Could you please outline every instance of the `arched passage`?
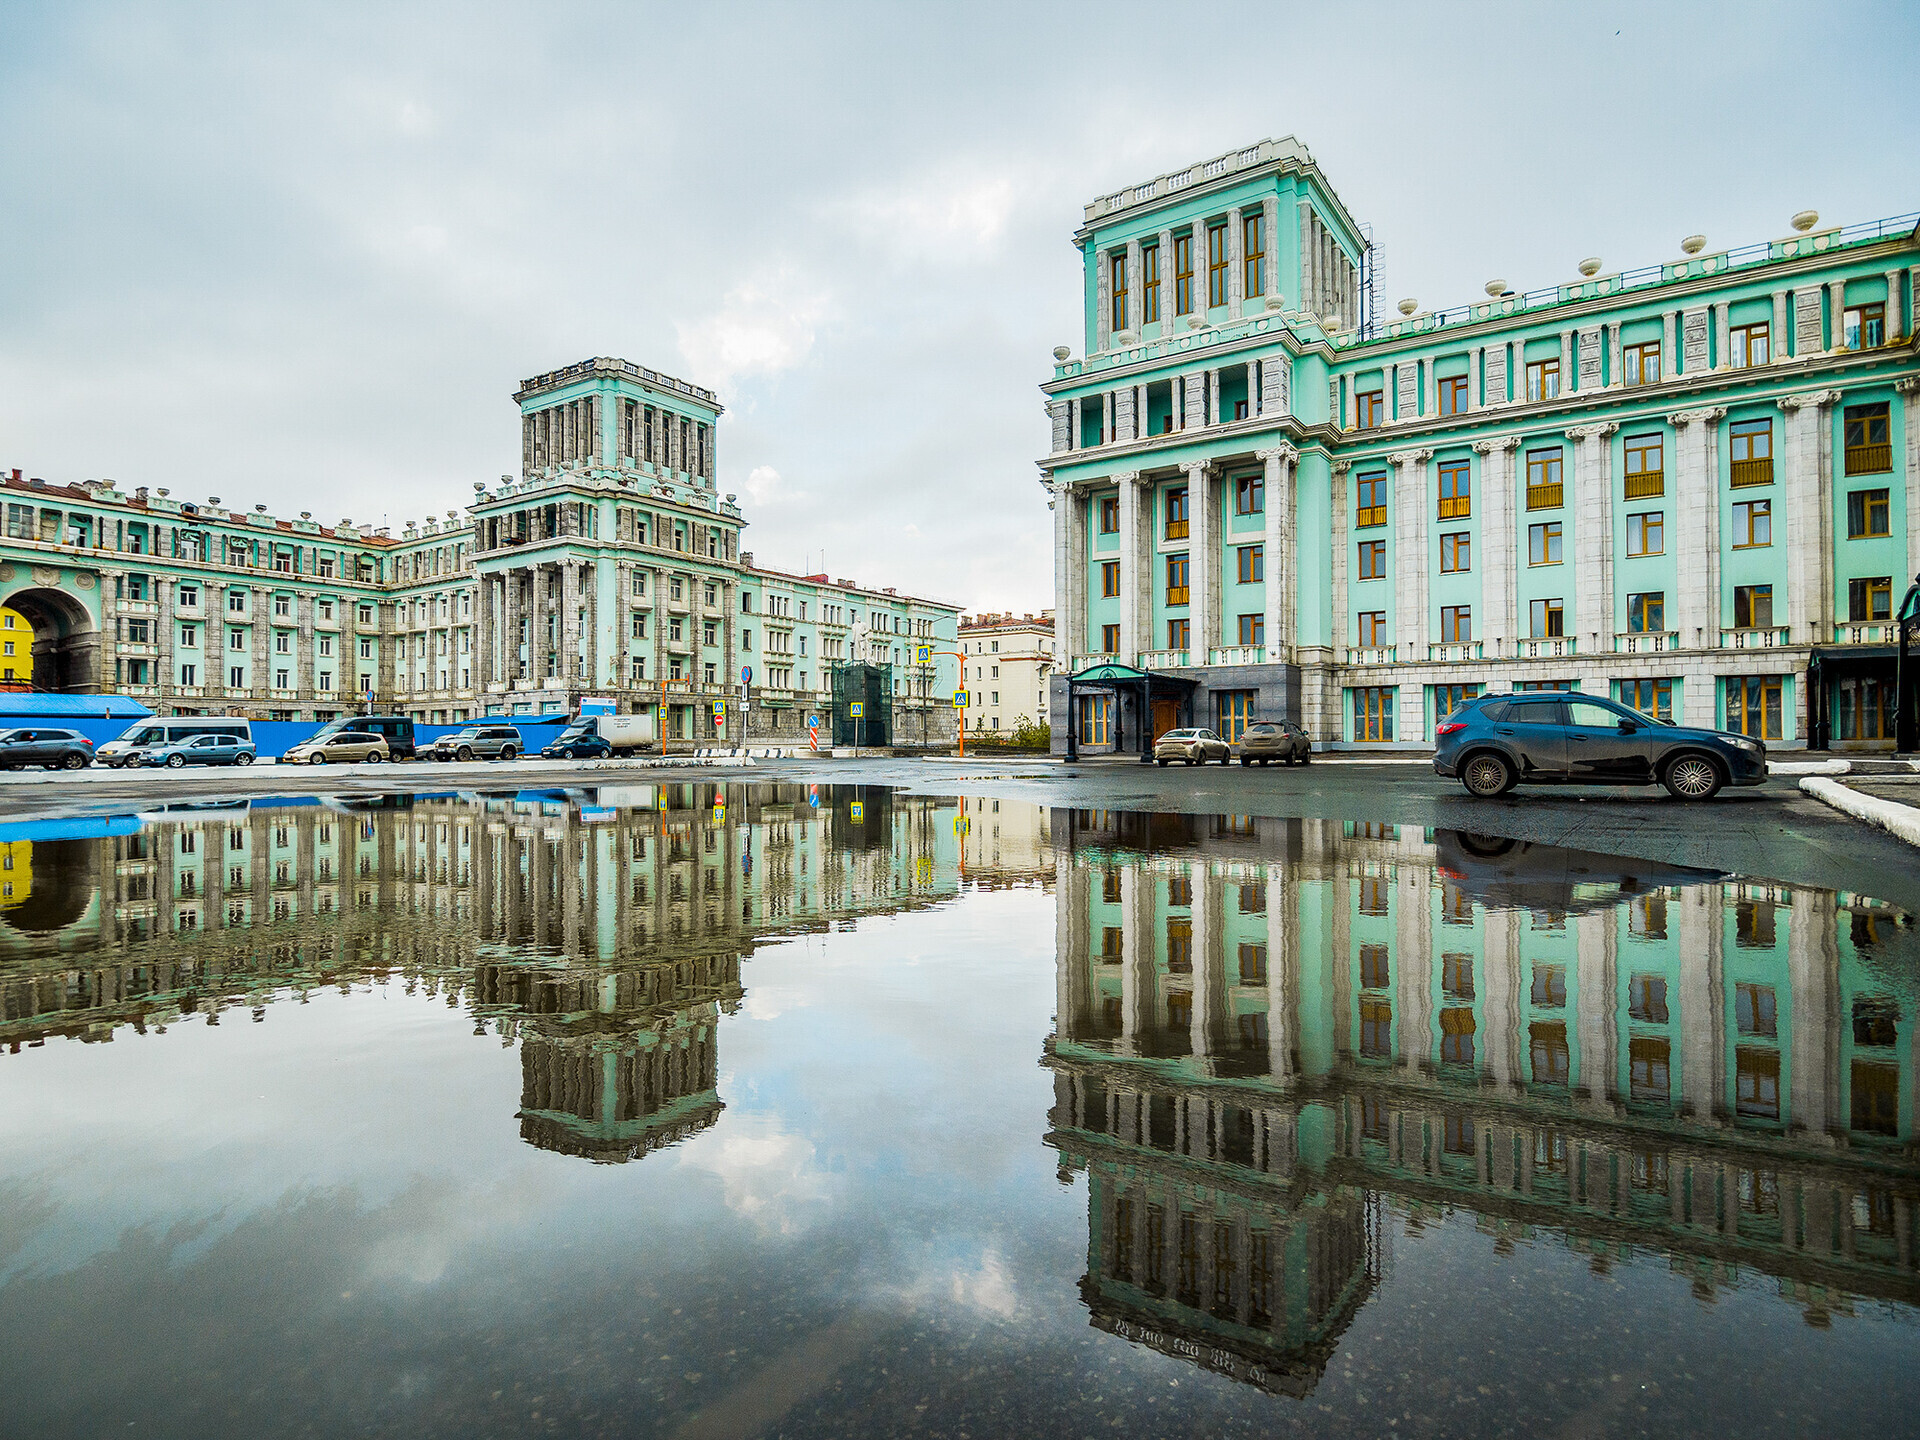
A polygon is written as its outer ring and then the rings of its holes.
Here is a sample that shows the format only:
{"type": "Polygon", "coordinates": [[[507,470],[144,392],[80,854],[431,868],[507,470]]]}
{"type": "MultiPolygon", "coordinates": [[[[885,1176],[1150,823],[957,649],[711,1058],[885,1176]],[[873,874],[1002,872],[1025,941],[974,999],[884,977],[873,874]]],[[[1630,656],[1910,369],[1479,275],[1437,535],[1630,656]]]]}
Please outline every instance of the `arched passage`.
{"type": "MultiPolygon", "coordinates": [[[[31,686],[35,692],[99,693],[101,634],[93,617],[77,598],[56,589],[33,587],[16,591],[4,598],[4,605],[23,616],[31,627],[31,686]]],[[[11,643],[22,647],[26,638],[11,643]]]]}

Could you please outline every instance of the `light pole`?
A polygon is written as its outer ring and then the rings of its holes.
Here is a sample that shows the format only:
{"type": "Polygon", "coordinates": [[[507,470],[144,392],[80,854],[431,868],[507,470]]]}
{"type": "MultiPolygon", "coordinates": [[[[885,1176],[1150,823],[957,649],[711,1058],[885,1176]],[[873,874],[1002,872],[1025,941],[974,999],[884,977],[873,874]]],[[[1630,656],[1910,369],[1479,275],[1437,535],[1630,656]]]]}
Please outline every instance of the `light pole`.
{"type": "MultiPolygon", "coordinates": [[[[944,656],[955,658],[959,663],[958,680],[956,691],[966,689],[965,672],[965,656],[957,652],[939,651],[927,646],[917,647],[930,658],[934,656],[944,656]]],[[[965,728],[964,707],[956,705],[958,746],[958,758],[964,759],[965,749],[965,728]]]]}
{"type": "Polygon", "coordinates": [[[1920,574],[1916,574],[1896,613],[1897,641],[1895,687],[1895,754],[1920,750],[1920,705],[1916,705],[1910,691],[1913,687],[1910,675],[1910,632],[1920,621],[1920,574]]]}

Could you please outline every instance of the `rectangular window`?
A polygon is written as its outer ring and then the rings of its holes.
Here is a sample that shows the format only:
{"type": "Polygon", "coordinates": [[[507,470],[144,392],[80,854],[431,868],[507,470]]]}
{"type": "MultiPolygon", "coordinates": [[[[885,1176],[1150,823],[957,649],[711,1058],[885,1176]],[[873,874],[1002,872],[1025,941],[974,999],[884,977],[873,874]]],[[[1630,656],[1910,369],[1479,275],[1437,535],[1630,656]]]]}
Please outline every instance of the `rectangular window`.
{"type": "Polygon", "coordinates": [[[1112,715],[1113,697],[1109,695],[1085,695],[1080,697],[1080,739],[1086,744],[1103,745],[1112,743],[1112,715]]]}
{"type": "Polygon", "coordinates": [[[1250,545],[1237,547],[1237,572],[1238,584],[1261,583],[1264,579],[1264,545],[1250,545]]]}
{"type": "Polygon", "coordinates": [[[1639,712],[1664,721],[1672,721],[1672,681],[1669,677],[1618,682],[1618,698],[1622,703],[1639,712]]]}
{"type": "Polygon", "coordinates": [[[1443,378],[1438,381],[1438,414],[1443,417],[1458,415],[1466,410],[1468,395],[1468,379],[1464,376],[1443,378]]]}
{"type": "MultiPolygon", "coordinates": [[[[1774,987],[1748,983],[1736,984],[1736,1024],[1739,1035],[1772,1038],[1777,1036],[1777,1007],[1774,987]]],[[[1773,942],[1770,937],[1766,943],[1770,946],[1773,942]]]]}
{"type": "Polygon", "coordinates": [[[1392,1006],[1387,1000],[1362,999],[1359,1006],[1361,1031],[1360,1050],[1363,1058],[1390,1058],[1392,1051],[1392,1006]]]}
{"type": "Polygon", "coordinates": [[[1191,631],[1189,619],[1170,619],[1167,623],[1167,645],[1170,650],[1184,651],[1189,647],[1191,631]]]}
{"type": "Polygon", "coordinates": [[[1387,644],[1386,612],[1382,611],[1362,612],[1357,615],[1359,643],[1362,647],[1371,648],[1382,647],[1387,644]]]}
{"type": "Polygon", "coordinates": [[[1664,493],[1663,436],[1655,435],[1628,436],[1624,442],[1624,497],[1629,500],[1659,497],[1664,493]]]}
{"type": "Polygon", "coordinates": [[[1142,246],[1142,324],[1157,323],[1160,319],[1160,253],[1158,243],[1142,246]]]}
{"type": "Polygon", "coordinates": [[[1208,272],[1208,303],[1210,307],[1226,306],[1228,295],[1228,229],[1224,222],[1209,224],[1207,228],[1208,272]]]}
{"type": "Polygon", "coordinates": [[[1780,1064],[1778,1052],[1761,1046],[1737,1046],[1736,1051],[1736,1114],[1743,1117],[1778,1120],[1779,1116],[1779,1076],[1780,1064]]]}
{"type": "Polygon", "coordinates": [[[1562,463],[1562,449],[1556,448],[1527,451],[1526,464],[1527,506],[1528,510],[1558,508],[1563,502],[1562,463]]]}
{"type": "Polygon", "coordinates": [[[1444,606],[1441,611],[1441,643],[1463,643],[1472,641],[1471,606],[1444,606]]]}
{"type": "Polygon", "coordinates": [[[1732,329],[1730,333],[1730,362],[1737,368],[1747,368],[1766,365],[1770,360],[1770,326],[1766,321],[1732,329]]]}
{"type": "Polygon", "coordinates": [[[1264,259],[1265,255],[1264,215],[1257,210],[1243,216],[1243,295],[1249,299],[1264,296],[1266,292],[1264,259]]]}
{"type": "Polygon", "coordinates": [[[1533,600],[1530,604],[1530,637],[1535,638],[1554,638],[1563,636],[1564,611],[1562,598],[1533,600]]]}
{"type": "Polygon", "coordinates": [[[1849,621],[1856,622],[1884,621],[1891,618],[1891,577],[1855,578],[1849,581],[1849,621]]]}
{"type": "Polygon", "coordinates": [[[1886,402],[1875,404],[1847,407],[1844,411],[1845,469],[1847,475],[1887,472],[1891,469],[1889,406],[1886,402]]]}
{"type": "Polygon", "coordinates": [[[1356,483],[1355,529],[1362,529],[1383,526],[1386,522],[1386,478],[1384,474],[1360,476],[1356,483]]]}
{"type": "Polygon", "coordinates": [[[1194,262],[1192,233],[1174,237],[1175,295],[1175,317],[1188,315],[1193,309],[1193,274],[1194,262]]]}
{"type": "Polygon", "coordinates": [[[1241,515],[1265,513],[1264,474],[1254,474],[1239,477],[1236,482],[1236,514],[1241,515]]]}
{"type": "Polygon", "coordinates": [[[1782,679],[1777,676],[1728,677],[1725,682],[1727,728],[1753,738],[1776,740],[1782,738],[1782,679]]]}
{"type": "Polygon", "coordinates": [[[1118,596],[1120,591],[1120,563],[1116,561],[1101,562],[1102,598],[1113,598],[1118,596]]]}
{"type": "Polygon", "coordinates": [[[1770,484],[1772,480],[1771,420],[1735,421],[1730,427],[1731,485],[1735,487],[1770,484]]]}
{"type": "Polygon", "coordinates": [[[1890,535],[1890,490],[1882,489],[1851,491],[1848,497],[1848,538],[1881,538],[1890,535]]]}
{"type": "Polygon", "coordinates": [[[1885,324],[1886,308],[1884,302],[1874,302],[1846,308],[1844,312],[1843,346],[1851,350],[1880,347],[1885,341],[1885,324]]]}
{"type": "Polygon", "coordinates": [[[1557,358],[1527,364],[1526,371],[1527,401],[1534,402],[1553,399],[1558,396],[1560,389],[1560,362],[1557,358]]]}
{"type": "Polygon", "coordinates": [[[1627,520],[1627,553],[1630,558],[1664,554],[1664,512],[1646,512],[1628,515],[1627,520]]]}
{"type": "Polygon", "coordinates": [[[1231,745],[1241,742],[1246,726],[1253,717],[1256,692],[1251,690],[1221,691],[1216,698],[1217,733],[1231,745]]]}
{"type": "Polygon", "coordinates": [[[1471,511],[1470,465],[1465,461],[1442,462],[1438,467],[1439,494],[1437,515],[1439,519],[1456,519],[1470,517],[1471,511]]]}
{"type": "Polygon", "coordinates": [[[1529,566],[1557,565],[1563,562],[1562,522],[1548,522],[1529,526],[1529,566]]]}
{"type": "MultiPolygon", "coordinates": [[[[1478,697],[1482,690],[1481,684],[1476,683],[1463,685],[1442,685],[1434,686],[1436,716],[1437,720],[1444,720],[1468,701],[1478,697]]],[[[1471,972],[1469,963],[1466,998],[1471,998],[1471,972]]],[[[1459,993],[1449,984],[1449,993],[1459,993]]]]}
{"type": "Polygon", "coordinates": [[[1247,646],[1264,645],[1264,615],[1260,613],[1241,614],[1238,618],[1239,645],[1247,646]]]}
{"type": "Polygon", "coordinates": [[[1629,1100],[1637,1102],[1663,1104],[1671,1101],[1671,1071],[1670,1042],[1663,1038],[1636,1036],[1629,1038],[1629,1100]]]}
{"type": "Polygon", "coordinates": [[[230,666],[228,684],[230,688],[243,688],[245,684],[245,671],[243,667],[237,666],[230,666]]]}
{"type": "Polygon", "coordinates": [[[1186,538],[1189,532],[1188,512],[1189,492],[1184,486],[1167,492],[1165,539],[1186,538]]]}
{"type": "Polygon", "coordinates": [[[1772,584],[1737,586],[1734,592],[1735,627],[1741,629],[1766,629],[1774,626],[1772,584]]]}
{"type": "Polygon", "coordinates": [[[1353,728],[1355,741],[1362,743],[1390,743],[1393,739],[1393,714],[1395,690],[1390,687],[1368,687],[1353,689],[1353,728]]]}
{"type": "Polygon", "coordinates": [[[1355,399],[1356,412],[1355,423],[1357,429],[1379,428],[1383,423],[1385,410],[1383,389],[1357,393],[1355,399]]]}
{"type": "Polygon", "coordinates": [[[1189,603],[1189,559],[1186,553],[1166,557],[1166,603],[1170,605],[1184,605],[1189,603]]]}
{"type": "Polygon", "coordinates": [[[1128,268],[1126,255],[1122,253],[1109,257],[1111,294],[1111,329],[1115,332],[1129,329],[1128,304],[1128,268]]]}
{"type": "Polygon", "coordinates": [[[1118,654],[1120,641],[1120,626],[1116,624],[1107,624],[1102,627],[1102,653],[1110,655],[1118,654]]]}
{"type": "Polygon", "coordinates": [[[1384,539],[1359,542],[1357,560],[1357,580],[1385,579],[1385,555],[1386,545],[1384,539]]]}
{"type": "Polygon", "coordinates": [[[1763,548],[1771,545],[1771,521],[1770,500],[1761,499],[1738,503],[1733,506],[1733,548],[1763,548]]]}
{"type": "Polygon", "coordinates": [[[1629,595],[1627,610],[1628,630],[1633,633],[1659,633],[1665,631],[1664,616],[1664,592],[1645,592],[1629,595]]]}
{"type": "Polygon", "coordinates": [[[1440,565],[1442,573],[1465,573],[1471,571],[1471,537],[1468,532],[1444,533],[1440,538],[1440,565]]]}
{"type": "Polygon", "coordinates": [[[1100,534],[1114,534],[1118,532],[1119,524],[1119,501],[1117,497],[1110,496],[1101,498],[1099,504],[1099,516],[1100,534]]]}
{"type": "Polygon", "coordinates": [[[1622,383],[1627,386],[1636,386],[1657,383],[1661,376],[1661,344],[1658,340],[1624,347],[1622,360],[1623,366],[1622,383]]]}

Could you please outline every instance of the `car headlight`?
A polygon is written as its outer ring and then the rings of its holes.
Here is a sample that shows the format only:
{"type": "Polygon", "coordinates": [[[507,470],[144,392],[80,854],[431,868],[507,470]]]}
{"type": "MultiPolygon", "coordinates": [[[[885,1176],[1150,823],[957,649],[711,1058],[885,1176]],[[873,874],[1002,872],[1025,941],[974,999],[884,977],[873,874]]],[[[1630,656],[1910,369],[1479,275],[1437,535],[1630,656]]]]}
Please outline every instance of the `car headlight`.
{"type": "Polygon", "coordinates": [[[1743,736],[1730,737],[1730,743],[1739,748],[1756,755],[1762,753],[1762,747],[1758,742],[1743,736]]]}

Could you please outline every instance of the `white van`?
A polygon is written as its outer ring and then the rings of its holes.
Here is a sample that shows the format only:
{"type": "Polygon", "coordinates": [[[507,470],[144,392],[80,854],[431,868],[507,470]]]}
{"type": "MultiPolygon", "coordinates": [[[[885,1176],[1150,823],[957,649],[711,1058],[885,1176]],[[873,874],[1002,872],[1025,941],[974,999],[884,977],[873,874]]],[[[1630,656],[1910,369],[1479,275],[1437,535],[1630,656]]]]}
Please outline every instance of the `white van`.
{"type": "Polygon", "coordinates": [[[206,734],[229,736],[252,741],[250,721],[242,717],[155,717],[139,720],[118,737],[99,746],[94,755],[98,762],[112,768],[122,768],[136,750],[206,734]]]}

